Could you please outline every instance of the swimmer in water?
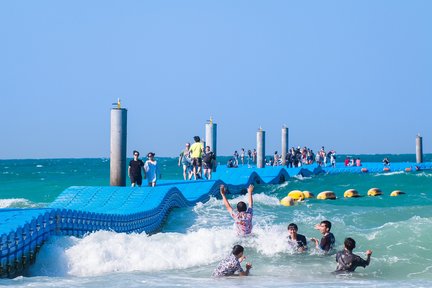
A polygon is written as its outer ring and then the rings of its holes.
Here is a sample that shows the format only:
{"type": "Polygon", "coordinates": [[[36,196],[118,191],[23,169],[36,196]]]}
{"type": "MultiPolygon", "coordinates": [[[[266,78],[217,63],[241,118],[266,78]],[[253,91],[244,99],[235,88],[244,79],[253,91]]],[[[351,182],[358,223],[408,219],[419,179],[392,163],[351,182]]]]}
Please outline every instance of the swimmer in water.
{"type": "Polygon", "coordinates": [[[298,226],[294,223],[289,223],[287,230],[288,228],[289,238],[290,244],[296,248],[298,252],[303,252],[307,250],[307,241],[305,236],[297,233],[298,229],[298,226]]]}
{"type": "Polygon", "coordinates": [[[311,238],[311,241],[315,242],[316,248],[324,252],[324,253],[328,253],[333,247],[335,242],[335,238],[333,234],[330,232],[331,228],[331,222],[326,220],[324,220],[319,224],[315,225],[315,229],[319,230],[320,232],[323,236],[319,242],[317,238],[311,238]]]}
{"type": "Polygon", "coordinates": [[[241,262],[246,258],[243,253],[245,249],[240,245],[234,245],[231,255],[221,261],[216,268],[213,273],[213,277],[230,276],[248,276],[249,272],[252,267],[252,263],[246,263],[246,271],[241,266],[241,262]],[[238,272],[238,274],[234,273],[238,272]]]}
{"type": "Polygon", "coordinates": [[[225,195],[225,189],[224,185],[220,185],[220,193],[222,197],[224,205],[232,217],[235,221],[236,226],[238,235],[244,236],[252,233],[252,228],[253,206],[253,199],[252,195],[254,188],[252,184],[247,188],[248,196],[249,207],[242,201],[238,202],[237,207],[237,213],[234,212],[232,208],[225,195]]]}
{"type": "Polygon", "coordinates": [[[336,261],[338,264],[335,273],[346,272],[353,272],[359,266],[364,268],[370,264],[371,254],[372,256],[372,250],[366,250],[367,259],[365,260],[359,256],[353,253],[354,248],[356,247],[356,243],[354,239],[347,237],[344,242],[344,250],[337,252],[336,257],[336,261]]]}

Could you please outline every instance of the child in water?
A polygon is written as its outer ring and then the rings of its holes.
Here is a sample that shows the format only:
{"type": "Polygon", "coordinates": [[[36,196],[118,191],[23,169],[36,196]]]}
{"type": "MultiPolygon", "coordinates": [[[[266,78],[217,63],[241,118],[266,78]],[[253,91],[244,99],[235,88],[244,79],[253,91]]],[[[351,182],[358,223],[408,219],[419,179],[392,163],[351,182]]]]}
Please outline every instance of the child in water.
{"type": "Polygon", "coordinates": [[[237,213],[234,212],[226,197],[225,193],[225,189],[224,185],[220,185],[220,193],[222,197],[224,205],[232,217],[235,221],[236,226],[238,235],[245,236],[251,234],[252,230],[253,205],[253,200],[252,195],[254,187],[251,183],[247,189],[248,195],[249,208],[243,201],[238,202],[237,207],[237,213]]]}

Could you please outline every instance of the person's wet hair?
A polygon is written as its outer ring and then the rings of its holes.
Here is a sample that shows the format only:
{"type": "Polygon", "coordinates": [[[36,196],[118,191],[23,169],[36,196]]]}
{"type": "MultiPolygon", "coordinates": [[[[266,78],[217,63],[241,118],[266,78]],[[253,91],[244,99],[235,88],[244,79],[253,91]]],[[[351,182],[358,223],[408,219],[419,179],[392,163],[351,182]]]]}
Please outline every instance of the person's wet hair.
{"type": "Polygon", "coordinates": [[[232,254],[236,256],[243,252],[244,252],[244,248],[240,245],[235,245],[232,250],[232,254]]]}
{"type": "Polygon", "coordinates": [[[296,231],[298,231],[298,226],[294,223],[290,223],[287,228],[288,230],[293,229],[296,231]]]}
{"type": "Polygon", "coordinates": [[[345,239],[344,244],[345,248],[349,250],[350,251],[351,251],[356,247],[356,243],[355,240],[349,237],[348,237],[346,238],[345,239]]]}
{"type": "Polygon", "coordinates": [[[329,232],[331,230],[331,226],[332,226],[331,222],[327,220],[325,220],[320,223],[323,224],[329,229],[329,232]]]}
{"type": "Polygon", "coordinates": [[[242,201],[240,201],[239,203],[238,201],[237,208],[238,212],[245,212],[247,209],[246,203],[242,201]]]}

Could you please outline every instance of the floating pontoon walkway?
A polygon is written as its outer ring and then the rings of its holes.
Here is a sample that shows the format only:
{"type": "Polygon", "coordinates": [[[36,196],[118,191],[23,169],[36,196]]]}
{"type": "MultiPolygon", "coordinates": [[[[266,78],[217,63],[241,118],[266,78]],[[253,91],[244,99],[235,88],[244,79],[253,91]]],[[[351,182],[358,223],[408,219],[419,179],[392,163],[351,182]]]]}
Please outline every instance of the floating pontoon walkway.
{"type": "MultiPolygon", "coordinates": [[[[111,230],[117,232],[144,232],[149,234],[157,232],[161,227],[170,210],[174,208],[192,206],[199,202],[207,202],[211,196],[219,195],[219,185],[224,184],[230,194],[242,194],[249,184],[277,184],[286,181],[289,177],[298,175],[309,176],[324,173],[374,173],[383,172],[383,165],[379,163],[364,163],[362,167],[350,167],[338,166],[334,168],[328,167],[322,168],[315,165],[303,166],[303,168],[268,167],[261,169],[247,167],[233,168],[219,167],[213,175],[214,180],[184,181],[167,180],[158,182],[158,187],[84,187],[74,186],[67,189],[60,194],[54,202],[44,209],[0,209],[0,277],[14,277],[22,274],[26,267],[35,261],[36,254],[44,242],[52,235],[68,235],[81,236],[87,233],[99,230],[111,230]]],[[[387,171],[412,171],[428,169],[432,169],[432,162],[419,164],[409,163],[392,163],[387,171]]]]}

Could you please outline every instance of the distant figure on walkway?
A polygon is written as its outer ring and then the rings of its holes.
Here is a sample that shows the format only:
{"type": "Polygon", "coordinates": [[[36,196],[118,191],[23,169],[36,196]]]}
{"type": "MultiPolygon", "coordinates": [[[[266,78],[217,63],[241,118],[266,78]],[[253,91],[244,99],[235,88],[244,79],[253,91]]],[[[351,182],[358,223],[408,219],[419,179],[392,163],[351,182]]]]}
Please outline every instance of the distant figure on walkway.
{"type": "Polygon", "coordinates": [[[273,161],[273,166],[278,166],[279,164],[279,156],[277,151],[274,152],[273,161]]]}
{"type": "Polygon", "coordinates": [[[335,168],[336,164],[336,151],[332,150],[329,152],[330,164],[331,162],[331,167],[335,168]]]}
{"type": "Polygon", "coordinates": [[[344,161],[344,165],[346,166],[349,166],[350,161],[350,157],[348,156],[347,155],[344,161]]]}
{"type": "Polygon", "coordinates": [[[288,226],[289,240],[290,244],[295,248],[296,248],[298,252],[303,252],[307,250],[307,241],[305,236],[297,233],[298,231],[298,226],[294,223],[290,223],[288,226]]]}
{"type": "Polygon", "coordinates": [[[256,164],[257,162],[257,152],[255,148],[252,153],[253,162],[256,164]]]}
{"type": "Polygon", "coordinates": [[[252,161],[252,151],[250,150],[248,150],[247,155],[248,156],[247,161],[248,166],[249,166],[251,161],[252,161]]]}
{"type": "Polygon", "coordinates": [[[347,237],[344,242],[344,250],[337,252],[336,257],[336,261],[338,264],[335,272],[353,272],[359,266],[364,268],[370,264],[371,254],[372,256],[372,250],[366,250],[367,259],[365,260],[359,256],[353,253],[354,248],[356,247],[356,243],[354,239],[347,237]]]}
{"type": "Polygon", "coordinates": [[[202,160],[202,156],[204,149],[203,145],[200,141],[200,137],[198,136],[194,136],[194,141],[196,142],[192,144],[189,150],[191,154],[192,162],[192,169],[194,177],[194,179],[201,178],[202,160]]]}
{"type": "Polygon", "coordinates": [[[232,250],[232,254],[220,262],[216,268],[213,273],[213,277],[232,276],[236,275],[237,276],[248,276],[249,272],[252,267],[252,263],[246,263],[246,270],[245,272],[241,266],[241,262],[246,258],[243,253],[244,253],[244,248],[240,245],[235,245],[232,250]],[[234,273],[238,272],[238,274],[234,273]]]}
{"type": "Polygon", "coordinates": [[[234,161],[234,163],[235,161],[234,166],[238,166],[239,162],[238,160],[239,156],[238,152],[236,151],[238,150],[235,150],[233,155],[234,161]]]}
{"type": "Polygon", "coordinates": [[[157,163],[158,162],[154,159],[155,153],[151,152],[149,152],[147,156],[149,160],[147,160],[144,165],[145,175],[146,179],[147,177],[148,185],[152,187],[156,186],[156,184],[158,177],[161,178],[161,174],[159,173],[159,169],[157,163]]]}
{"type": "Polygon", "coordinates": [[[244,165],[245,155],[245,150],[246,149],[242,148],[241,149],[240,157],[242,165],[244,165]]]}
{"type": "Polygon", "coordinates": [[[319,242],[317,238],[311,238],[311,241],[315,242],[316,248],[321,251],[325,253],[327,253],[331,250],[332,250],[335,243],[335,239],[334,235],[330,232],[332,226],[330,221],[324,220],[319,224],[315,225],[315,229],[319,230],[320,232],[323,236],[319,242]]]}
{"type": "Polygon", "coordinates": [[[211,151],[210,150],[210,146],[206,146],[205,152],[202,159],[203,159],[203,162],[204,178],[206,178],[209,180],[211,180],[211,176],[213,168],[214,163],[216,158],[213,152],[211,151]]]}
{"type": "Polygon", "coordinates": [[[184,180],[190,180],[192,175],[192,161],[190,155],[190,150],[189,152],[190,147],[190,143],[186,143],[185,149],[180,153],[178,161],[178,166],[182,165],[183,167],[183,174],[184,180]]]}
{"type": "Polygon", "coordinates": [[[356,165],[357,167],[362,166],[361,161],[361,159],[360,158],[356,158],[356,165]]]}
{"type": "Polygon", "coordinates": [[[232,158],[228,160],[227,164],[227,168],[238,168],[238,166],[236,166],[234,158],[232,158]]]}
{"type": "Polygon", "coordinates": [[[133,160],[130,161],[128,169],[128,175],[130,179],[132,188],[133,187],[137,186],[136,185],[140,187],[142,184],[142,176],[141,172],[142,170],[145,174],[144,167],[144,163],[143,161],[139,159],[139,152],[135,150],[133,152],[133,160]]]}
{"type": "Polygon", "coordinates": [[[235,221],[236,228],[237,234],[241,236],[245,236],[251,234],[252,230],[253,204],[253,199],[252,195],[254,187],[251,183],[247,189],[248,195],[249,208],[243,201],[238,202],[237,207],[237,213],[234,212],[231,206],[226,197],[225,193],[225,189],[224,185],[220,185],[220,193],[222,197],[224,205],[232,217],[235,221]]]}

